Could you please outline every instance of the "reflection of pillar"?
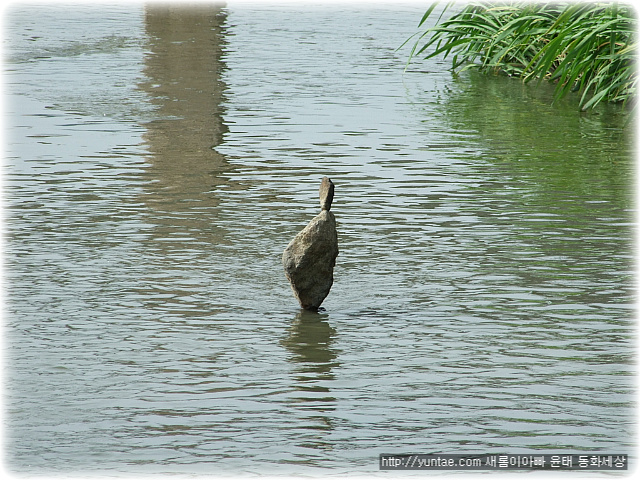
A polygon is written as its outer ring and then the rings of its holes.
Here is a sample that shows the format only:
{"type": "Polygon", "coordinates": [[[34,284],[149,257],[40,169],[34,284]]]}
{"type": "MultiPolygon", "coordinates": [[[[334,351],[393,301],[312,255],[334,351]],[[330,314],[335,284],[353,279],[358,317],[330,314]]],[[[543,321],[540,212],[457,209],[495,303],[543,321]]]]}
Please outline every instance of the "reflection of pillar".
{"type": "Polygon", "coordinates": [[[214,201],[211,191],[216,184],[222,183],[218,174],[225,169],[225,158],[213,149],[220,144],[225,128],[222,122],[221,101],[225,84],[221,83],[221,73],[224,67],[221,61],[225,14],[219,5],[207,3],[188,5],[181,3],[175,5],[151,3],[145,7],[145,22],[149,50],[145,57],[145,80],[139,87],[149,94],[157,109],[154,114],[157,119],[146,124],[147,131],[144,137],[148,145],[151,166],[146,170],[155,182],[148,184],[149,202],[156,208],[166,211],[177,211],[189,209],[189,201],[210,202],[214,201]]]}

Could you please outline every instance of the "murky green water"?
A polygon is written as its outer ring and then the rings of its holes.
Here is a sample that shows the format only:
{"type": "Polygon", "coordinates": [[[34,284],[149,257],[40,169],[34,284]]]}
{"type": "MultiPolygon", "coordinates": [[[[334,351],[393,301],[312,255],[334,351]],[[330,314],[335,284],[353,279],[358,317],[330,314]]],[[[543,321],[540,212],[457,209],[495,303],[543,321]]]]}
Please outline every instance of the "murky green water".
{"type": "Polygon", "coordinates": [[[15,5],[6,11],[4,214],[6,457],[9,471],[24,474],[94,473],[277,474],[377,474],[379,453],[590,452],[629,453],[633,446],[633,157],[631,128],[622,129],[626,119],[615,107],[580,115],[571,99],[550,107],[551,90],[526,87],[516,80],[447,72],[448,61],[420,62],[403,75],[407,51],[394,51],[415,29],[424,8],[419,5],[369,6],[231,5],[227,7],[167,8],[127,4],[108,6],[15,5]],[[321,315],[300,312],[284,276],[279,256],[291,238],[317,213],[317,189],[324,174],[333,179],[340,245],[335,282],[321,315]]]}

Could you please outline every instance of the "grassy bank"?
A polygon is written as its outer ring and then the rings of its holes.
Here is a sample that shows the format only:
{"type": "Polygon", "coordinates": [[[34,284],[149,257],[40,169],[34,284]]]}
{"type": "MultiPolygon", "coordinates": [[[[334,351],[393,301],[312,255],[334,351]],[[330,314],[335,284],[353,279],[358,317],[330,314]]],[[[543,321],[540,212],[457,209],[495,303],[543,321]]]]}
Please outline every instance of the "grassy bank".
{"type": "MultiPolygon", "coordinates": [[[[635,61],[637,48],[636,38],[637,20],[631,5],[612,3],[535,3],[513,2],[509,3],[477,2],[467,5],[446,19],[442,20],[455,4],[447,4],[435,25],[418,34],[409,58],[425,54],[427,59],[438,55],[451,56],[454,69],[477,68],[487,73],[494,72],[520,77],[526,82],[547,80],[556,84],[555,94],[558,99],[570,92],[581,92],[580,105],[583,110],[589,109],[603,101],[628,103],[635,98],[637,77],[635,61]]],[[[424,26],[428,18],[434,14],[436,4],[432,4],[421,20],[419,26],[424,26]]]]}

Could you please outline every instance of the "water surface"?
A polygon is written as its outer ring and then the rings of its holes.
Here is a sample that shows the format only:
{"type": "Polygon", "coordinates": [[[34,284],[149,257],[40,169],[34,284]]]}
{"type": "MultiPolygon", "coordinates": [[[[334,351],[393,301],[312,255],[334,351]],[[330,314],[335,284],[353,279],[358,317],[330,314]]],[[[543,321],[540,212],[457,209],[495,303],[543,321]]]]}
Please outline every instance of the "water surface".
{"type": "Polygon", "coordinates": [[[395,50],[415,30],[424,8],[418,5],[369,6],[231,5],[188,8],[128,4],[109,6],[13,5],[5,16],[5,225],[6,455],[8,470],[22,474],[92,473],[277,474],[376,474],[378,453],[591,452],[631,453],[633,438],[632,128],[622,128],[627,118],[615,106],[580,114],[574,98],[551,105],[552,90],[536,89],[509,78],[450,74],[447,60],[420,61],[403,74],[408,50],[395,50]],[[279,257],[290,239],[318,212],[317,188],[324,174],[334,181],[340,248],[333,288],[320,315],[300,312],[284,276],[279,257]]]}

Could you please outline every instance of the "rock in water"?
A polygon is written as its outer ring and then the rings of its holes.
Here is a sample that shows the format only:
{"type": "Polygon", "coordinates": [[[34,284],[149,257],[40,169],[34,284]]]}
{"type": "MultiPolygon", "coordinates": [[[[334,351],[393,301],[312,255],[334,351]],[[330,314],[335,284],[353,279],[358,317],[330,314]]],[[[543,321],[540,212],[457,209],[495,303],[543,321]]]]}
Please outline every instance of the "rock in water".
{"type": "Polygon", "coordinates": [[[320,202],[322,209],[321,213],[312,219],[308,225],[292,240],[285,250],[282,259],[285,273],[300,304],[305,310],[317,310],[328,294],[333,283],[333,270],[338,252],[338,242],[335,218],[330,209],[334,191],[334,186],[330,179],[323,177],[320,189],[320,202]]]}
{"type": "Polygon", "coordinates": [[[320,188],[319,192],[320,196],[320,204],[322,210],[330,210],[334,195],[334,185],[328,177],[323,177],[320,188]]]}

